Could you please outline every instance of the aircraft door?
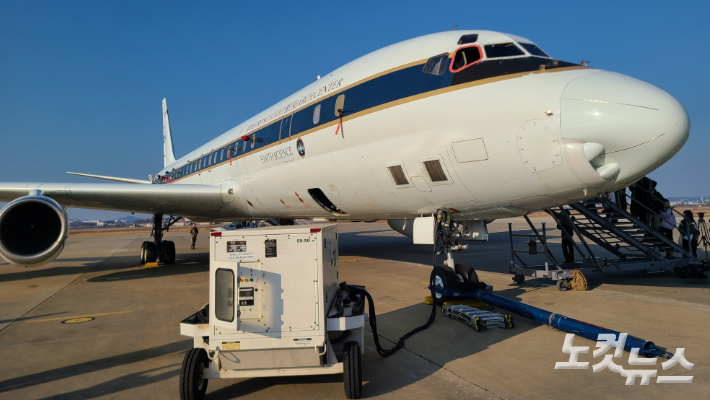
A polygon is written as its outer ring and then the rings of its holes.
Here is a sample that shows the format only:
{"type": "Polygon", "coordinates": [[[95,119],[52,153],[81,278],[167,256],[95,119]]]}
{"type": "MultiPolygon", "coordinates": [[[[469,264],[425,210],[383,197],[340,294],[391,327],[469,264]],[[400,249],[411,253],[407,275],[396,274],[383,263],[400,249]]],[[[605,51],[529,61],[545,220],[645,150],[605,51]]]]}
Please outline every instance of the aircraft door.
{"type": "Polygon", "coordinates": [[[289,114],[289,115],[283,118],[281,122],[280,133],[280,142],[287,141],[290,139],[290,131],[293,114],[289,114]]]}

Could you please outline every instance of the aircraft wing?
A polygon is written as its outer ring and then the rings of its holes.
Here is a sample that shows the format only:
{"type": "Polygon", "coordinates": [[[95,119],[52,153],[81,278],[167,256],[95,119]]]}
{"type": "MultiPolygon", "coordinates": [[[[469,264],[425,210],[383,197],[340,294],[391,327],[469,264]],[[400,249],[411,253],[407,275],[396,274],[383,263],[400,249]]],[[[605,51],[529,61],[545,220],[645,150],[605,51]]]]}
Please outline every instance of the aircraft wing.
{"type": "Polygon", "coordinates": [[[172,184],[110,183],[0,183],[0,201],[10,201],[29,194],[33,190],[37,189],[41,191],[43,196],[50,197],[64,207],[74,207],[134,212],[154,214],[159,213],[176,215],[196,219],[203,218],[208,219],[212,218],[227,217],[226,213],[220,211],[227,201],[232,202],[232,197],[223,201],[220,186],[204,185],[172,184]]]}

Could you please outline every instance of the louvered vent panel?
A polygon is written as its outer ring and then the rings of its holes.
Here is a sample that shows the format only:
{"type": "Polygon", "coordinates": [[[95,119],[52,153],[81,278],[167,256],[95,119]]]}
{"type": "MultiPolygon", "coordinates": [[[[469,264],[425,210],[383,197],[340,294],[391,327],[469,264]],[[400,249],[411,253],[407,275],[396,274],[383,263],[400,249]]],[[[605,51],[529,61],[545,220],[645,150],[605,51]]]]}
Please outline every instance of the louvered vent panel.
{"type": "Polygon", "coordinates": [[[430,160],[423,163],[432,182],[436,182],[449,181],[445,173],[439,160],[430,160]]]}
{"type": "Polygon", "coordinates": [[[409,184],[409,182],[405,174],[401,165],[397,165],[388,167],[388,168],[394,180],[396,185],[405,185],[409,184]]]}

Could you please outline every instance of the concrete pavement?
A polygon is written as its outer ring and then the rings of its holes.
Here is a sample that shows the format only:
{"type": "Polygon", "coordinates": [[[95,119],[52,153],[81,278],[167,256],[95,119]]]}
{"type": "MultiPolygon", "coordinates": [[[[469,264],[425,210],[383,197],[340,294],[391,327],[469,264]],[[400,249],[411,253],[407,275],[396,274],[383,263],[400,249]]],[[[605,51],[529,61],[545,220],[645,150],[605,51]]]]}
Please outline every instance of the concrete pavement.
{"type": "MultiPolygon", "coordinates": [[[[80,398],[141,399],[177,399],[179,370],[185,351],[191,348],[191,339],[179,335],[178,323],[208,301],[208,258],[207,235],[200,235],[197,250],[189,251],[189,234],[171,231],[166,238],[175,241],[178,253],[176,265],[145,269],[138,265],[139,244],[148,237],[144,234],[105,235],[72,237],[58,261],[36,269],[23,269],[0,263],[0,377],[0,399],[71,399],[80,398]],[[74,317],[95,318],[83,323],[61,323],[74,317]]],[[[591,292],[559,292],[550,280],[530,279],[523,285],[514,285],[505,271],[509,264],[507,222],[512,222],[517,229],[528,229],[522,218],[493,221],[489,242],[475,243],[456,259],[474,265],[481,279],[493,285],[497,293],[551,311],[651,340],[673,352],[677,346],[686,348],[686,358],[695,365],[690,372],[678,365],[666,371],[655,365],[659,375],[694,375],[693,384],[660,384],[625,386],[625,378],[608,370],[597,373],[588,370],[554,370],[555,362],[568,360],[561,350],[564,334],[515,315],[515,329],[493,329],[480,333],[439,313],[431,328],[408,339],[405,349],[386,359],[377,355],[369,331],[363,365],[363,398],[522,399],[571,398],[705,398],[710,385],[708,338],[710,330],[710,284],[706,281],[684,281],[670,274],[642,276],[589,277],[591,292]]],[[[391,346],[401,335],[425,322],[432,308],[423,304],[430,271],[431,247],[415,245],[382,223],[341,223],[340,228],[340,278],[352,284],[365,285],[375,300],[382,345],[391,346]]],[[[207,399],[326,398],[345,399],[341,375],[210,381],[207,399]]],[[[591,355],[595,343],[576,337],[575,345],[591,346],[590,353],[581,355],[579,361],[600,362],[591,355]]],[[[652,368],[628,366],[628,353],[614,361],[625,368],[652,368]]]]}

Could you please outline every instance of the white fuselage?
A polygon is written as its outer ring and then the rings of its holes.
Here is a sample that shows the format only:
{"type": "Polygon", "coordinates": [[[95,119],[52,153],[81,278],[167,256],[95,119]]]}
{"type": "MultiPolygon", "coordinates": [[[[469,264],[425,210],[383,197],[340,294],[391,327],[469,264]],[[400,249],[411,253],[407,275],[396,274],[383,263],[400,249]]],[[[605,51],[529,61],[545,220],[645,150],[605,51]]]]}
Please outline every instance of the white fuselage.
{"type": "Polygon", "coordinates": [[[570,64],[559,65],[550,58],[530,56],[490,59],[485,55],[479,64],[453,74],[448,67],[441,79],[457,81],[433,89],[425,73],[415,76],[430,57],[446,53],[453,58],[463,34],[478,33],[478,46],[506,42],[529,43],[526,39],[485,31],[464,31],[430,35],[393,45],[351,62],[159,171],[160,176],[175,169],[170,184],[220,185],[225,206],[212,215],[226,220],[272,218],[298,218],[319,217],[361,220],[413,218],[443,208],[464,219],[495,218],[525,214],[529,211],[564,204],[623,188],[664,163],[681,148],[689,135],[689,121],[684,109],[670,96],[651,85],[617,74],[570,64]],[[319,189],[340,212],[327,211],[309,193],[309,189],[319,189]],[[391,167],[401,168],[407,183],[397,182],[391,167]],[[427,169],[428,161],[438,162],[444,175],[427,169]],[[518,63],[535,63],[536,68],[516,72],[518,63]],[[320,121],[315,123],[313,108],[320,103],[320,121]],[[494,65],[500,65],[500,73],[491,75],[494,65]],[[337,116],[339,106],[344,112],[342,123],[337,116]],[[306,117],[313,120],[310,127],[304,124],[306,117]],[[225,151],[234,151],[230,162],[225,151]],[[464,73],[469,81],[460,81],[464,73]],[[234,150],[220,150],[233,145],[234,150]]]}

